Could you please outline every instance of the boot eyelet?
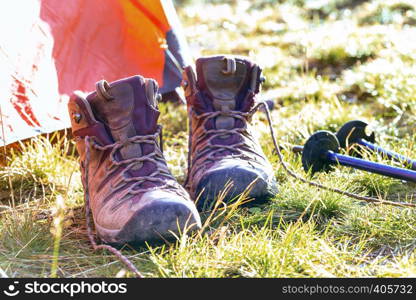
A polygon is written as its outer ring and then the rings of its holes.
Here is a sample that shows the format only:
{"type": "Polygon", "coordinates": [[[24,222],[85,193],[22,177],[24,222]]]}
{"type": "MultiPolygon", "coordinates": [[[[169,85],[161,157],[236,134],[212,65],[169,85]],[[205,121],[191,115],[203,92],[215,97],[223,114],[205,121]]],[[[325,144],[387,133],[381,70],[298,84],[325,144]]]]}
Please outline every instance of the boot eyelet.
{"type": "Polygon", "coordinates": [[[182,80],[181,85],[182,88],[186,89],[187,88],[189,84],[188,81],[184,80],[182,80]]]}
{"type": "Polygon", "coordinates": [[[76,112],[72,114],[73,119],[75,122],[75,123],[79,124],[82,119],[82,114],[81,114],[77,112],[76,112]]]}

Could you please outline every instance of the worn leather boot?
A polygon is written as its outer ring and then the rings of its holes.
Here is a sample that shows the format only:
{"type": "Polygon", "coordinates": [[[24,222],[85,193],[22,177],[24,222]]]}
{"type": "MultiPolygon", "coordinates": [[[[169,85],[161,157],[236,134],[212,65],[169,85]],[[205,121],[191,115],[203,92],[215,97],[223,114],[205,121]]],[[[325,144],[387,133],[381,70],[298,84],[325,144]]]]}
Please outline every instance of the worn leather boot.
{"type": "Polygon", "coordinates": [[[223,192],[223,200],[227,202],[246,191],[248,197],[253,199],[252,203],[259,203],[267,200],[277,193],[277,186],[272,168],[258,143],[252,135],[248,126],[253,113],[252,109],[255,104],[255,97],[259,92],[262,79],[260,67],[244,58],[237,58],[221,56],[199,58],[196,62],[196,75],[191,67],[185,67],[183,85],[187,102],[190,126],[187,187],[193,199],[198,199],[197,205],[199,209],[209,209],[219,194],[223,192]],[[227,183],[231,183],[231,187],[224,197],[224,190],[227,183]]]}
{"type": "Polygon", "coordinates": [[[105,80],[97,82],[97,90],[84,97],[80,92],[75,92],[68,105],[72,126],[72,130],[80,157],[83,186],[89,201],[97,233],[103,242],[117,245],[157,241],[169,239],[186,231],[190,232],[201,227],[200,218],[194,204],[190,199],[188,194],[177,182],[169,171],[162,153],[162,146],[160,141],[161,127],[157,125],[159,114],[157,103],[159,96],[157,83],[152,79],[146,79],[140,76],[134,76],[108,84],[105,80]]]}

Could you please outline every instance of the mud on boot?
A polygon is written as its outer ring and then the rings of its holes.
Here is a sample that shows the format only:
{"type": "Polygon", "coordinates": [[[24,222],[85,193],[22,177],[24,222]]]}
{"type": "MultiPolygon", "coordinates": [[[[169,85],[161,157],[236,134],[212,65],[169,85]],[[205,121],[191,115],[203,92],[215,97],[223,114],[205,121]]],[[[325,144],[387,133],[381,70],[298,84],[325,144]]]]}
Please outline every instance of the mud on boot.
{"type": "Polygon", "coordinates": [[[271,165],[265,156],[258,142],[253,136],[249,127],[256,96],[259,92],[263,80],[260,67],[245,58],[220,56],[199,58],[196,62],[196,74],[190,66],[185,68],[184,73],[183,85],[187,102],[190,129],[189,142],[188,173],[186,186],[194,200],[198,199],[197,205],[200,210],[211,208],[214,200],[223,192],[227,184],[232,184],[222,200],[228,203],[246,191],[248,198],[254,199],[251,204],[267,201],[277,193],[277,185],[271,165]]]}
{"type": "Polygon", "coordinates": [[[194,204],[188,194],[170,173],[161,150],[160,137],[161,127],[157,124],[159,113],[157,104],[159,96],[157,83],[152,79],[147,79],[140,76],[134,76],[108,84],[105,80],[98,82],[96,91],[85,96],[76,91],[69,101],[68,107],[72,125],[72,129],[80,156],[82,178],[88,209],[91,209],[97,233],[101,240],[114,245],[133,244],[171,239],[181,233],[196,230],[201,226],[199,215],[194,204]]]}

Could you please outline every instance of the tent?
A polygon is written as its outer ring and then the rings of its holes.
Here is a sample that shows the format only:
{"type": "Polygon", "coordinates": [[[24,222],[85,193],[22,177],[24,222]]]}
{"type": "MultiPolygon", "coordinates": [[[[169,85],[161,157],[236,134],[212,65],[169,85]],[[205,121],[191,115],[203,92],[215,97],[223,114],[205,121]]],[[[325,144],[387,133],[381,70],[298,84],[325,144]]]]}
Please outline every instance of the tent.
{"type": "Polygon", "coordinates": [[[23,139],[69,127],[70,123],[66,107],[69,96],[75,89],[87,92],[93,90],[96,81],[103,79],[110,81],[137,74],[156,79],[159,83],[162,93],[172,91],[179,86],[181,78],[180,67],[189,62],[187,49],[173,4],[170,0],[29,0],[9,0],[0,13],[1,34],[0,39],[0,144],[7,144],[23,139]]]}

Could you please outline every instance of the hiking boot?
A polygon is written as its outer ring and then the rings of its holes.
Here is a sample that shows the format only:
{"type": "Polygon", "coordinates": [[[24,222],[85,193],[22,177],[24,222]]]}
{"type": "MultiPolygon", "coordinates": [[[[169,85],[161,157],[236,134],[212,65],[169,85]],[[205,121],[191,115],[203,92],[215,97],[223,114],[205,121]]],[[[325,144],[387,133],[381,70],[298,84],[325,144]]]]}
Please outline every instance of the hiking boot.
{"type": "Polygon", "coordinates": [[[159,96],[157,83],[152,79],[145,79],[139,75],[109,83],[103,80],[97,83],[97,90],[84,97],[80,92],[75,92],[69,102],[68,106],[77,148],[80,155],[82,179],[86,200],[90,205],[97,233],[103,242],[118,245],[166,240],[185,231],[189,232],[200,228],[200,219],[195,206],[188,194],[170,173],[162,153],[161,136],[161,127],[157,125],[159,114],[157,103],[159,96]]]}
{"type": "Polygon", "coordinates": [[[247,126],[253,113],[252,109],[255,104],[255,95],[259,93],[260,87],[263,80],[260,67],[244,58],[234,58],[222,56],[200,58],[196,62],[196,75],[191,67],[186,67],[184,71],[183,85],[188,108],[190,133],[189,140],[188,175],[186,185],[193,199],[198,199],[197,203],[198,209],[208,209],[221,192],[224,201],[229,202],[245,191],[248,198],[253,199],[252,204],[266,201],[277,193],[277,186],[271,165],[265,156],[261,148],[247,126]]]}

